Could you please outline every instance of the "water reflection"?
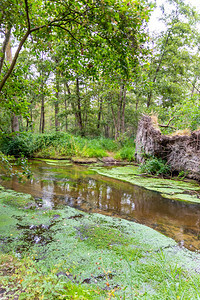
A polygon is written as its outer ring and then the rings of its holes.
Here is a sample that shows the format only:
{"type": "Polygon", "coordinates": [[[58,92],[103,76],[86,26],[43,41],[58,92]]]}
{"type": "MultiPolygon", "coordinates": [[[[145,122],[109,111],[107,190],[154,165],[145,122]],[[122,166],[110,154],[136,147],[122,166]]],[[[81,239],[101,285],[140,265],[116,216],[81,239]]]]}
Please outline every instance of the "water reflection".
{"type": "Polygon", "coordinates": [[[43,199],[44,206],[48,208],[57,207],[61,205],[67,205],[91,212],[98,212],[125,218],[130,220],[134,220],[153,228],[175,239],[176,241],[192,250],[200,250],[200,205],[187,203],[166,199],[162,197],[158,193],[146,190],[137,186],[108,178],[89,172],[86,168],[74,166],[62,167],[53,167],[43,163],[39,164],[33,163],[32,167],[35,179],[24,184],[20,183],[15,179],[1,183],[5,186],[21,192],[29,193],[36,197],[43,199]]]}

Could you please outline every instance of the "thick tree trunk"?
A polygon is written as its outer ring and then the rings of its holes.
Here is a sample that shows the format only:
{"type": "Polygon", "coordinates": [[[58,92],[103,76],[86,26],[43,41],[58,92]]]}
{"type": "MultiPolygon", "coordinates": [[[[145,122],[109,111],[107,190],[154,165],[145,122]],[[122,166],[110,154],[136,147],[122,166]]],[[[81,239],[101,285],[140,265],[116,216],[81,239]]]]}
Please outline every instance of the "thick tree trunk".
{"type": "Polygon", "coordinates": [[[18,116],[13,113],[12,112],[11,121],[11,126],[12,132],[19,132],[19,121],[18,116]]]}

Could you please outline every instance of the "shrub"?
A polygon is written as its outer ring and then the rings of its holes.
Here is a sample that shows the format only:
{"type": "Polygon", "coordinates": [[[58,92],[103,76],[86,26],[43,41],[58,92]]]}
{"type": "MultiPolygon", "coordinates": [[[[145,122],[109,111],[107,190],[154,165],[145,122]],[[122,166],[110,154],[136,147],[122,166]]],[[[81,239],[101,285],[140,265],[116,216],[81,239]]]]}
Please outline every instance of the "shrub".
{"type": "Polygon", "coordinates": [[[165,175],[170,174],[170,166],[166,164],[167,163],[160,158],[152,157],[146,160],[145,163],[140,166],[140,169],[142,173],[146,173],[154,175],[165,175]]]}
{"type": "Polygon", "coordinates": [[[133,161],[135,160],[135,147],[128,147],[126,146],[122,148],[115,156],[116,159],[120,159],[130,161],[128,162],[133,161]]]}
{"type": "Polygon", "coordinates": [[[1,149],[2,152],[7,155],[13,155],[17,157],[23,155],[27,157],[29,157],[31,156],[33,152],[32,145],[32,136],[28,134],[24,133],[21,133],[23,134],[12,136],[5,136],[1,137],[0,145],[1,149]]]}

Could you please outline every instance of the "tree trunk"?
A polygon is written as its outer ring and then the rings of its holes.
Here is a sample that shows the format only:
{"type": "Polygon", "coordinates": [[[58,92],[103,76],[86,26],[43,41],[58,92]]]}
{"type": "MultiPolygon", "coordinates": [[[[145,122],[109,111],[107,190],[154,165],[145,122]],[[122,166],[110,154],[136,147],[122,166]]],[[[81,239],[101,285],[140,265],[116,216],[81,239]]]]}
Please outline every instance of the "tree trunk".
{"type": "Polygon", "coordinates": [[[79,79],[77,76],[76,81],[76,87],[77,103],[77,111],[78,123],[80,131],[81,136],[84,136],[84,131],[82,118],[81,107],[80,89],[79,84],[79,79]]]}
{"type": "Polygon", "coordinates": [[[101,96],[99,106],[98,118],[97,123],[97,128],[99,131],[100,125],[100,124],[102,113],[103,102],[103,98],[101,96]]]}
{"type": "Polygon", "coordinates": [[[67,110],[67,103],[66,94],[66,90],[64,87],[64,97],[65,111],[65,127],[66,133],[68,130],[68,125],[67,110]]]}
{"type": "MultiPolygon", "coordinates": [[[[12,132],[18,132],[19,130],[19,123],[18,116],[13,113],[12,112],[11,121],[11,126],[12,132]]],[[[6,59],[11,65],[12,63],[12,53],[10,40],[10,36],[9,34],[9,39],[6,46],[6,59]]]]}
{"type": "Polygon", "coordinates": [[[19,121],[18,116],[17,116],[13,113],[12,112],[11,121],[11,126],[12,132],[19,132],[19,121]]]}
{"type": "Polygon", "coordinates": [[[59,123],[58,119],[59,107],[59,87],[60,89],[59,82],[59,74],[57,71],[56,78],[56,100],[54,104],[55,108],[55,130],[58,131],[59,131],[59,123]]]}
{"type": "Polygon", "coordinates": [[[45,115],[44,100],[44,94],[42,90],[41,108],[41,112],[40,123],[40,133],[44,133],[45,121],[45,115]]]}
{"type": "Polygon", "coordinates": [[[115,139],[116,141],[122,131],[124,131],[125,121],[125,114],[126,96],[126,92],[124,84],[122,83],[120,87],[120,89],[117,106],[117,118],[116,118],[113,105],[111,100],[110,104],[111,108],[111,110],[113,118],[114,125],[115,131],[115,139]]]}
{"type": "Polygon", "coordinates": [[[115,129],[115,140],[117,140],[118,136],[118,123],[115,117],[115,115],[113,105],[111,101],[111,110],[113,118],[114,125],[115,129]]]}
{"type": "MultiPolygon", "coordinates": [[[[74,114],[75,116],[75,127],[77,123],[78,125],[78,118],[79,120],[78,116],[77,109],[76,111],[75,105],[73,101],[73,100],[70,99],[71,106],[74,114]]],[[[69,96],[71,96],[71,91],[68,83],[65,81],[65,83],[68,93],[69,96]]]]}
{"type": "MultiPolygon", "coordinates": [[[[156,69],[154,77],[152,82],[155,83],[162,64],[164,56],[166,52],[166,47],[168,44],[171,33],[171,31],[168,31],[167,35],[166,40],[163,46],[163,51],[160,57],[157,68],[156,69]]],[[[153,94],[153,91],[152,88],[148,94],[147,101],[147,107],[149,108],[153,94]]]]}
{"type": "Polygon", "coordinates": [[[126,88],[124,88],[123,93],[122,106],[122,110],[121,125],[121,131],[123,135],[125,132],[125,115],[126,99],[126,88]]]}
{"type": "MultiPolygon", "coordinates": [[[[7,29],[6,27],[5,36],[2,47],[0,51],[0,75],[2,71],[2,70],[5,57],[6,49],[10,39],[11,32],[11,28],[7,29]]],[[[12,57],[11,60],[12,62],[12,57]]]]}

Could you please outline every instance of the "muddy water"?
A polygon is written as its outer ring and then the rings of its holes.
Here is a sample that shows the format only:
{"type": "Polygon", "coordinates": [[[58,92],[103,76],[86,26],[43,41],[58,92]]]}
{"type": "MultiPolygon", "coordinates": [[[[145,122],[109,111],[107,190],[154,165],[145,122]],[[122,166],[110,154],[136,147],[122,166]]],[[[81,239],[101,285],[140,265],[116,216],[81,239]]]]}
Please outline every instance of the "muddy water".
{"type": "Polygon", "coordinates": [[[60,164],[56,166],[42,162],[31,162],[31,166],[35,179],[25,183],[19,183],[17,179],[13,179],[8,181],[0,181],[0,184],[6,187],[17,191],[31,194],[35,197],[43,200],[42,204],[44,208],[55,208],[64,205],[68,205],[89,212],[97,212],[123,218],[141,223],[153,228],[176,240],[182,246],[184,246],[191,250],[200,250],[200,205],[196,204],[190,204],[163,198],[158,193],[146,190],[146,189],[96,174],[85,167],[60,164]]]}

